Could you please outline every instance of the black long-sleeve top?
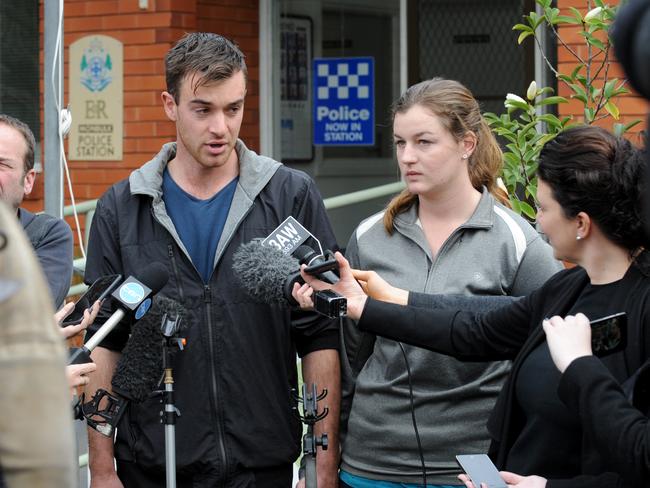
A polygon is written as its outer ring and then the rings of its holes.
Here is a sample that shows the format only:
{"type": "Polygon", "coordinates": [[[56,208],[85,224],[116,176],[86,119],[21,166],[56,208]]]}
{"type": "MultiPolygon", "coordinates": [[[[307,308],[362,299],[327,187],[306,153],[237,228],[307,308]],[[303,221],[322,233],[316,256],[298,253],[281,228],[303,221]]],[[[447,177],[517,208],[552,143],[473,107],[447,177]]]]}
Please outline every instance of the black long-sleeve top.
{"type": "MultiPolygon", "coordinates": [[[[499,468],[507,466],[509,452],[526,422],[523,413],[516,400],[515,383],[523,362],[533,350],[546,340],[541,324],[543,319],[555,315],[564,316],[570,310],[589,282],[586,272],[580,267],[558,273],[536,292],[512,304],[490,312],[477,314],[446,309],[438,310],[393,305],[369,299],[358,324],[360,328],[389,338],[451,355],[463,360],[486,360],[513,359],[513,368],[488,422],[488,429],[492,438],[490,454],[499,468]]],[[[602,362],[617,382],[622,383],[634,373],[646,360],[650,352],[650,279],[642,274],[636,266],[631,266],[621,282],[629,291],[624,309],[628,317],[628,347],[623,351],[603,358],[602,362]]],[[[566,479],[552,479],[547,483],[547,488],[582,487],[645,486],[644,481],[627,472],[625,481],[617,472],[620,468],[600,451],[587,430],[583,430],[580,458],[581,472],[568,474],[566,479]]],[[[545,453],[529,444],[530,456],[544,457],[545,453]]]]}

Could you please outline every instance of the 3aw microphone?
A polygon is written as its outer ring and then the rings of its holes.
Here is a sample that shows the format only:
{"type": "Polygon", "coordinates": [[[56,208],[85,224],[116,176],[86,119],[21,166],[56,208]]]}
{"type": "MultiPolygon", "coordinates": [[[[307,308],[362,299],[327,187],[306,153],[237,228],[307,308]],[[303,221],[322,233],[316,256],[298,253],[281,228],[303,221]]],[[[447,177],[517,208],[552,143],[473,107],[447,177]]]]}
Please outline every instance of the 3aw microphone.
{"type": "Polygon", "coordinates": [[[165,266],[158,262],[154,262],[142,271],[141,281],[132,276],[126,279],[111,295],[117,304],[118,308],[111,316],[82,347],[72,351],[69,360],[69,364],[78,364],[91,362],[90,353],[116,326],[124,317],[131,316],[138,320],[146,314],[150,307],[152,301],[151,297],[160,291],[167,282],[169,277],[165,266]]]}
{"type": "MultiPolygon", "coordinates": [[[[287,255],[275,248],[267,247],[258,242],[254,241],[240,246],[233,256],[233,263],[232,268],[236,277],[242,286],[252,298],[262,303],[293,307],[298,305],[292,295],[292,290],[295,283],[304,283],[299,271],[300,267],[299,261],[291,256],[287,255]]],[[[324,290],[315,293],[313,298],[316,312],[331,318],[335,318],[345,315],[347,308],[347,301],[342,297],[329,290],[324,290]]],[[[306,247],[307,255],[317,254],[312,250],[306,247]]],[[[330,261],[325,261],[327,267],[332,266],[330,261]]],[[[332,274],[334,278],[339,279],[330,271],[325,271],[332,274]]]]}
{"type": "Polygon", "coordinates": [[[297,259],[280,251],[275,247],[265,246],[257,240],[240,246],[233,256],[233,263],[232,268],[237,279],[250,296],[261,303],[295,306],[297,305],[291,294],[294,282],[303,283],[299,270],[300,264],[297,259]]]}

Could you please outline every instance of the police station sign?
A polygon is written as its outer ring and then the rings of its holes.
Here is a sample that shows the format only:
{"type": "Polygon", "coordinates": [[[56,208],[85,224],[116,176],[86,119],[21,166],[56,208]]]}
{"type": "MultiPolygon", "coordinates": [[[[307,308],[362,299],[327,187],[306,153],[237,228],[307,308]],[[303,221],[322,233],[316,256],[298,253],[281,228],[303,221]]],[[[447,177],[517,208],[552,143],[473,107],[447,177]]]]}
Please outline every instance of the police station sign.
{"type": "Polygon", "coordinates": [[[374,145],[374,59],[370,57],[357,57],[353,58],[314,58],[313,67],[314,90],[313,94],[314,144],[319,145],[374,145]]]}
{"type": "Polygon", "coordinates": [[[102,35],[91,35],[79,39],[70,45],[69,79],[70,95],[70,106],[72,117],[68,156],[70,160],[98,161],[109,160],[122,160],[123,136],[123,44],[116,39],[102,35]]]}

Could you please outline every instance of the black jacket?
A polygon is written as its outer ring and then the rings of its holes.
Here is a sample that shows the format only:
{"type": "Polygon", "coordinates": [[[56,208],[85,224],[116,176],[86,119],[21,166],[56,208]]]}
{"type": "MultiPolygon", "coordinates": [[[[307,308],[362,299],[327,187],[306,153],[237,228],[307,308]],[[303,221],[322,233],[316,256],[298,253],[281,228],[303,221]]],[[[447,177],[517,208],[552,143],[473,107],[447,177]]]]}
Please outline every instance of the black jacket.
{"type": "Polygon", "coordinates": [[[593,356],[586,356],[577,359],[571,363],[562,376],[558,391],[561,399],[580,419],[582,428],[596,445],[599,451],[625,479],[632,486],[650,486],[650,426],[649,417],[650,361],[646,362],[640,371],[622,385],[617,382],[600,359],[593,356]]]}
{"type": "MultiPolygon", "coordinates": [[[[89,283],[102,275],[116,273],[135,276],[152,261],[159,261],[167,267],[170,278],[161,293],[182,303],[188,313],[187,348],[174,356],[175,403],[181,413],[176,425],[176,450],[179,475],[190,472],[203,487],[239,471],[285,465],[295,460],[300,450],[301,423],[293,416],[290,388],[296,386],[296,351],[302,356],[314,350],[336,348],[338,344],[338,324],[311,314],[292,315],[288,309],[254,302],[238,284],[232,270],[232,256],[241,244],[267,235],[291,214],[321,240],[324,248],[337,248],[318,190],[309,176],[251,152],[239,141],[237,147],[240,163],[239,181],[217,252],[215,267],[209,283],[205,284],[188,257],[165,210],[161,195],[162,170],[175,153],[175,144],[165,145],[157,157],[108,190],[98,203],[90,235],[85,281],[89,283]]],[[[164,472],[164,428],[159,422],[160,398],[152,398],[140,404],[132,404],[118,427],[115,451],[116,459],[135,462],[144,467],[164,472]]],[[[101,344],[107,348],[120,351],[128,340],[129,324],[121,324],[101,344]]]]}
{"type": "MultiPolygon", "coordinates": [[[[478,314],[448,310],[432,310],[412,307],[406,308],[369,299],[359,322],[358,327],[392,339],[452,355],[462,360],[482,360],[513,359],[512,372],[503,388],[488,422],[488,429],[492,438],[490,454],[498,468],[504,468],[511,447],[521,431],[525,420],[516,400],[515,383],[522,363],[529,353],[546,339],[541,324],[544,318],[556,315],[565,316],[588,282],[588,277],[583,268],[577,268],[559,272],[542,287],[528,296],[510,305],[485,314],[478,314]]],[[[631,266],[624,278],[624,285],[629,291],[625,308],[628,318],[628,344],[625,350],[601,359],[618,383],[623,383],[645,362],[650,353],[650,279],[642,274],[636,266],[631,266]]],[[[636,486],[626,485],[616,472],[616,466],[600,452],[588,431],[583,431],[581,458],[582,476],[567,480],[549,480],[547,488],[636,486]]],[[[541,456],[545,453],[531,453],[541,456]]]]}

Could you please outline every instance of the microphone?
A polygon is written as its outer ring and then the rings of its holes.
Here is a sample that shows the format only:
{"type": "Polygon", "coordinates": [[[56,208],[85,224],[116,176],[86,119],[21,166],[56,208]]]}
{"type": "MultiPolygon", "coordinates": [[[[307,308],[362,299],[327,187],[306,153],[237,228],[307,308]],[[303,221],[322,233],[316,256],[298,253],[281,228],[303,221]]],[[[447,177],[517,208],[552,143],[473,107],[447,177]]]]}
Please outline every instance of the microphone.
{"type": "MultiPolygon", "coordinates": [[[[293,283],[304,283],[299,270],[300,262],[296,259],[275,248],[265,246],[258,242],[254,241],[243,245],[233,254],[233,263],[232,268],[236,277],[241,285],[252,298],[262,303],[293,307],[298,305],[292,295],[293,283]]],[[[337,318],[345,315],[347,311],[347,300],[328,289],[313,293],[314,309],[319,313],[330,318],[337,318]]],[[[314,254],[316,253],[307,246],[307,250],[314,254]]],[[[332,274],[338,280],[332,271],[325,271],[332,274]]],[[[328,260],[327,266],[332,266],[328,260]]]]}
{"type": "Polygon", "coordinates": [[[293,298],[291,294],[294,282],[304,283],[299,272],[300,265],[299,261],[290,255],[284,253],[276,248],[262,245],[258,240],[241,245],[233,255],[233,261],[232,268],[237,279],[250,296],[260,302],[270,304],[277,304],[287,306],[297,306],[297,302],[293,298]]]}
{"type": "Polygon", "coordinates": [[[294,251],[293,255],[299,260],[300,264],[308,265],[305,272],[321,280],[331,284],[338,282],[340,278],[331,270],[338,269],[338,264],[331,252],[326,251],[327,258],[306,245],[301,245],[294,251]]]}
{"type": "Polygon", "coordinates": [[[102,389],[98,389],[93,399],[81,408],[89,426],[106,436],[111,436],[129,402],[141,402],[148,398],[162,378],[163,366],[163,343],[164,339],[161,327],[169,322],[184,323],[181,319],[185,314],[183,307],[174,300],[159,295],[154,298],[150,312],[135,326],[118,362],[111,382],[112,394],[102,389]]]}
{"type": "Polygon", "coordinates": [[[150,312],[135,328],[118,362],[111,382],[113,392],[131,401],[140,402],[147,398],[162,376],[162,345],[163,335],[160,328],[164,318],[168,318],[184,323],[180,319],[185,315],[185,311],[177,301],[163,296],[156,296],[150,312]]]}
{"type": "Polygon", "coordinates": [[[165,266],[158,262],[154,262],[142,271],[141,281],[130,275],[111,295],[117,304],[118,308],[111,316],[82,347],[72,350],[68,364],[78,364],[91,362],[90,353],[117,325],[123,319],[127,316],[132,316],[137,320],[141,319],[148,311],[152,302],[151,297],[160,291],[167,282],[169,277],[165,266]]]}

